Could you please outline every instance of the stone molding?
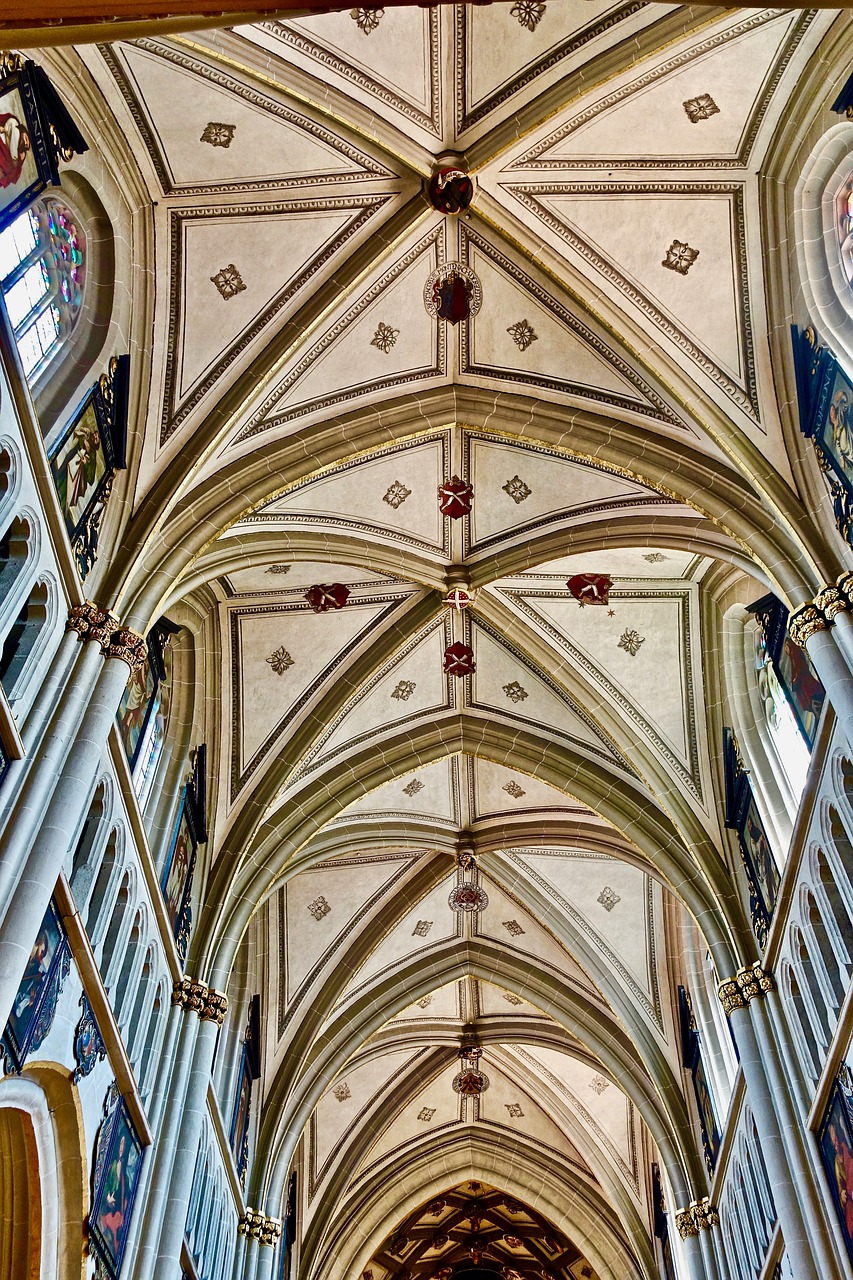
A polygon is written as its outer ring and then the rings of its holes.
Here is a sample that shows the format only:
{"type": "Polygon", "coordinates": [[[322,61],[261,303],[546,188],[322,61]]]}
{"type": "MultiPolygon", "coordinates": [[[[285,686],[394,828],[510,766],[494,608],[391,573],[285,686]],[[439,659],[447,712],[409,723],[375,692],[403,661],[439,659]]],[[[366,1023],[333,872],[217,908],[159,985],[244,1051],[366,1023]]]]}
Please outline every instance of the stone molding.
{"type": "Polygon", "coordinates": [[[682,1239],[698,1236],[701,1230],[705,1229],[709,1230],[714,1226],[719,1224],[719,1215],[717,1209],[711,1203],[708,1196],[692,1202],[686,1207],[675,1212],[675,1223],[682,1239]]]}
{"type": "Polygon", "coordinates": [[[839,614],[853,611],[853,572],[846,571],[838,577],[835,584],[824,584],[816,594],[813,601],[805,603],[792,613],[789,620],[789,633],[792,640],[801,648],[805,648],[808,641],[813,635],[830,628],[839,614]]]}
{"type": "Polygon", "coordinates": [[[243,1216],[239,1219],[237,1229],[239,1235],[252,1237],[264,1245],[275,1245],[282,1233],[282,1223],[280,1219],[266,1217],[261,1211],[247,1208],[243,1216]]]}
{"type": "Polygon", "coordinates": [[[147,659],[147,643],[143,636],[129,628],[123,627],[115,614],[108,610],[102,610],[89,599],[85,603],[71,606],[66,624],[66,631],[74,631],[81,641],[94,641],[100,644],[102,655],[106,658],[114,658],[124,660],[134,673],[147,659]]]}
{"type": "Polygon", "coordinates": [[[198,1014],[200,1021],[213,1021],[221,1026],[224,1020],[228,1003],[226,994],[209,987],[204,983],[185,977],[173,984],[171,1003],[187,1012],[194,1012],[198,1014]]]}
{"type": "Polygon", "coordinates": [[[734,977],[721,983],[717,989],[725,1014],[730,1015],[733,1010],[746,1007],[752,999],[765,997],[767,993],[775,989],[774,981],[771,975],[761,967],[760,962],[756,962],[752,965],[739,970],[734,977]]]}

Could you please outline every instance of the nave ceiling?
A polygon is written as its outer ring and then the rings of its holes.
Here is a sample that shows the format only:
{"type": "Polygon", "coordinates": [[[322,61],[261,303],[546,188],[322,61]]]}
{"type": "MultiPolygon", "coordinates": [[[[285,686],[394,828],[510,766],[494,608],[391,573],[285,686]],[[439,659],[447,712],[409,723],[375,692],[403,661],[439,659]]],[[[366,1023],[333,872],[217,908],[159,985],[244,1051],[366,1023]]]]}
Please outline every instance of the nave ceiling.
{"type": "Polygon", "coordinates": [[[204,639],[194,676],[207,701],[205,730],[215,765],[210,873],[190,962],[222,983],[249,921],[265,935],[265,1096],[248,1195],[272,1210],[292,1157],[300,1162],[308,1254],[324,1275],[342,1221],[363,1210],[374,1233],[352,1241],[350,1262],[372,1280],[406,1274],[407,1254],[387,1250],[438,1193],[465,1197],[472,1178],[505,1197],[542,1178],[527,1206],[568,1242],[545,1273],[573,1280],[619,1265],[652,1274],[650,1160],[660,1160],[682,1203],[707,1191],[686,1105],[673,1005],[686,903],[716,954],[746,961],[753,943],[720,826],[721,600],[748,604],[773,584],[794,594],[828,555],[816,532],[803,532],[786,446],[789,406],[777,406],[759,202],[763,162],[789,97],[836,15],[827,11],[690,9],[669,4],[524,3],[360,11],[77,50],[112,115],[150,223],[150,332],[138,353],[151,387],[134,441],[129,499],[111,563],[97,579],[138,626],[165,611],[204,639]],[[431,273],[455,261],[476,274],[483,306],[456,327],[427,312],[423,292],[431,273]],[[423,186],[442,158],[466,166],[476,182],[471,210],[455,220],[430,207],[423,186]],[[477,1100],[453,1092],[461,1046],[478,1042],[490,1088],[477,1100]],[[447,905],[466,852],[490,905],[470,915],[447,905]],[[437,487],[454,475],[473,485],[471,513],[455,520],[439,513],[437,487]],[[606,606],[581,607],[566,585],[579,572],[612,579],[606,606]],[[316,613],[305,592],[334,582],[350,592],[342,608],[316,613]],[[460,679],[442,669],[450,644],[470,645],[476,670],[460,679]],[[549,1176],[573,1192],[561,1222],[549,1176]],[[470,610],[447,609],[450,588],[471,593],[470,610]],[[394,1221],[376,1207],[400,1188],[394,1221]]]}

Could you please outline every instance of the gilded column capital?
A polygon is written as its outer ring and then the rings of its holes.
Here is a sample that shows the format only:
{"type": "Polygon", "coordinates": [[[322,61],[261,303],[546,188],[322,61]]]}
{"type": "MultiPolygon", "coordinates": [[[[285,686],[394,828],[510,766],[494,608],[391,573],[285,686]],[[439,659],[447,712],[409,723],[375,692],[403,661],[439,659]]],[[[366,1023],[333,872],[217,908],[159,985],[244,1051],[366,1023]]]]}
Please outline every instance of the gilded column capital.
{"type": "Polygon", "coordinates": [[[132,673],[138,670],[147,659],[148,653],[146,639],[138,633],[128,628],[117,625],[109,637],[102,642],[101,650],[105,658],[119,659],[127,663],[132,673]]]}
{"type": "Polygon", "coordinates": [[[727,980],[719,985],[718,993],[724,1010],[728,1016],[733,1010],[745,1007],[751,1000],[764,997],[776,988],[772,975],[762,968],[759,961],[752,965],[740,969],[733,978],[727,980]]]}
{"type": "Polygon", "coordinates": [[[282,1223],[280,1219],[264,1217],[260,1231],[259,1240],[262,1245],[267,1245],[274,1246],[282,1234],[282,1223]]]}
{"type": "Polygon", "coordinates": [[[261,1224],[266,1221],[263,1214],[249,1207],[248,1206],[245,1212],[238,1221],[238,1234],[244,1236],[250,1236],[256,1238],[260,1237],[261,1224]]]}
{"type": "Polygon", "coordinates": [[[805,648],[808,640],[814,635],[829,628],[831,624],[820,608],[815,603],[811,602],[803,605],[789,616],[788,630],[792,641],[800,647],[805,648]]]}
{"type": "Polygon", "coordinates": [[[846,593],[837,585],[825,584],[815,595],[814,604],[817,609],[822,612],[828,622],[832,622],[839,613],[850,611],[851,603],[846,593]]]}
{"type": "Polygon", "coordinates": [[[846,598],[850,606],[853,607],[853,571],[848,570],[841,573],[836,580],[836,585],[838,589],[846,598]]]}
{"type": "Polygon", "coordinates": [[[675,1225],[682,1239],[685,1239],[699,1235],[699,1228],[694,1218],[693,1205],[675,1211],[675,1225]]]}
{"type": "Polygon", "coordinates": [[[724,1011],[728,1016],[735,1009],[746,1007],[747,1002],[743,995],[736,979],[732,978],[720,983],[718,987],[718,994],[724,1011]]]}
{"type": "Polygon", "coordinates": [[[76,633],[81,641],[95,641],[103,645],[109,642],[110,637],[119,626],[119,619],[108,610],[102,610],[91,601],[87,600],[81,604],[73,605],[70,610],[66,624],[66,632],[72,631],[76,633]]]}
{"type": "Polygon", "coordinates": [[[226,994],[212,988],[207,987],[203,1005],[199,1010],[199,1017],[201,1021],[213,1021],[222,1026],[227,1010],[228,1002],[226,994]]]}
{"type": "Polygon", "coordinates": [[[173,983],[173,988],[171,1002],[173,1006],[178,1006],[186,1012],[200,1013],[205,1006],[209,989],[205,983],[199,982],[187,977],[173,983]]]}
{"type": "Polygon", "coordinates": [[[710,1198],[706,1196],[698,1201],[692,1202],[690,1206],[695,1224],[699,1230],[706,1229],[710,1230],[714,1226],[719,1224],[719,1214],[715,1206],[711,1205],[710,1198]]]}

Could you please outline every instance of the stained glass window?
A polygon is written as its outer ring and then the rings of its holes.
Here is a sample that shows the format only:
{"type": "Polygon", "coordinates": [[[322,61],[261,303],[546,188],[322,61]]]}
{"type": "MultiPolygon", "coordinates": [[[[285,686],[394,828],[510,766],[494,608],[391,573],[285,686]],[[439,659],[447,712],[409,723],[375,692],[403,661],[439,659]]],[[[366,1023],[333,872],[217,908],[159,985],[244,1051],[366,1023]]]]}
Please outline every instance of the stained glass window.
{"type": "Polygon", "coordinates": [[[836,199],[836,229],[842,262],[849,281],[853,282],[853,174],[851,174],[841,189],[836,199]]]}
{"type": "Polygon", "coordinates": [[[77,217],[67,204],[53,196],[36,202],[0,234],[0,283],[26,375],[31,380],[39,374],[74,328],[82,306],[85,286],[85,235],[77,217]]]}

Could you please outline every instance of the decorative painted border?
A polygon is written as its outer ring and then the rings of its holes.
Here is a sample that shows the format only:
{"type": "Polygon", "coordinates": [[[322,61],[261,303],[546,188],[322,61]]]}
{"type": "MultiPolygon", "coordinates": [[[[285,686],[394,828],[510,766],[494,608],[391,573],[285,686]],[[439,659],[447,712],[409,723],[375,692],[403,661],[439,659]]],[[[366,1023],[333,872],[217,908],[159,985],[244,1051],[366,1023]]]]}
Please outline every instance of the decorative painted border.
{"type": "Polygon", "coordinates": [[[455,114],[457,134],[470,128],[537,78],[621,22],[647,7],[647,0],[631,0],[612,12],[586,27],[543,55],[537,62],[523,69],[468,113],[466,109],[466,71],[468,48],[468,20],[467,6],[455,5],[454,46],[454,57],[456,88],[455,114]]]}
{"type": "Polygon", "coordinates": [[[122,64],[111,45],[99,45],[98,49],[117,85],[127,108],[134,120],[153,165],[164,196],[208,195],[216,191],[255,193],[283,187],[315,187],[331,183],[372,180],[378,177],[395,177],[389,169],[361,150],[303,114],[278,102],[273,98],[174,47],[152,39],[140,38],[133,43],[139,49],[190,72],[288,124],[295,126],[330,148],[345,155],[357,167],[350,171],[336,171],[327,174],[256,179],[221,179],[214,183],[182,184],[176,182],[168,164],[167,155],[144,104],[144,95],[130,68],[122,64]]]}
{"type": "Polygon", "coordinates": [[[748,33],[791,13],[783,8],[760,11],[671,58],[591,105],[529,149],[508,167],[509,172],[533,168],[539,171],[600,168],[639,169],[671,168],[688,169],[730,168],[735,164],[744,166],[748,164],[757,133],[781,77],[816,14],[814,10],[805,12],[795,25],[757,95],[734,155],[715,157],[670,157],[631,159],[622,158],[542,159],[543,154],[583,125],[640,90],[691,63],[703,54],[712,52],[748,33]]]}
{"type": "Polygon", "coordinates": [[[508,275],[527,290],[539,304],[638,389],[648,403],[631,399],[616,393],[533,372],[472,363],[470,355],[470,322],[461,327],[460,373],[513,381],[522,381],[551,390],[611,405],[635,413],[661,420],[686,430],[686,425],[653,388],[632,366],[604,342],[577,317],[498,249],[472,228],[464,227],[461,242],[461,261],[470,266],[469,246],[473,244],[508,275]]]}
{"type": "Polygon", "coordinates": [[[430,112],[426,113],[388,86],[383,84],[288,23],[276,21],[257,23],[258,27],[290,47],[312,58],[323,67],[335,72],[437,137],[441,136],[439,22],[437,7],[428,8],[430,112]]]}
{"type": "Polygon", "coordinates": [[[570,1089],[542,1063],[517,1044],[511,1049],[537,1074],[543,1077],[566,1098],[570,1106],[581,1118],[602,1146],[609,1152],[618,1168],[623,1174],[639,1199],[641,1194],[634,1116],[634,1107],[632,1101],[626,1097],[628,1121],[628,1131],[630,1135],[631,1161],[630,1165],[616,1147],[612,1139],[570,1089]]]}
{"type": "Polygon", "coordinates": [[[683,641],[681,653],[683,678],[683,696],[686,719],[685,733],[689,754],[686,765],[635,704],[611,682],[606,673],[589,658],[551,623],[528,603],[528,599],[553,598],[555,593],[540,589],[522,591],[506,588],[496,588],[506,597],[559,647],[569,654],[572,659],[592,680],[603,688],[614,702],[654,746],[692,796],[704,805],[695,728],[695,699],[690,632],[690,588],[671,587],[651,593],[618,589],[611,591],[611,600],[626,599],[648,599],[650,593],[661,599],[674,598],[680,603],[683,641]]]}
{"type": "Polygon", "coordinates": [[[170,277],[171,304],[169,314],[164,377],[164,392],[159,443],[162,447],[227,369],[298,292],[370,218],[374,216],[393,199],[392,195],[366,195],[349,197],[319,197],[315,199],[285,200],[261,204],[218,205],[169,209],[170,277]],[[237,339],[217,358],[212,368],[176,408],[176,353],[179,349],[182,312],[184,257],[183,248],[184,226],[190,222],[209,218],[226,220],[246,216],[298,213],[308,214],[335,210],[352,210],[353,216],[343,228],[326,242],[314,258],[266,304],[237,339]]]}
{"type": "MultiPolygon", "coordinates": [[[[653,1022],[662,1037],[666,1040],[657,970],[657,946],[654,922],[654,881],[644,872],[645,909],[644,918],[647,945],[646,953],[649,958],[649,992],[645,992],[624,963],[611,948],[605,939],[575,907],[559,893],[554,884],[534,869],[524,858],[532,856],[555,856],[554,851],[545,849],[526,849],[522,851],[505,850],[504,855],[540,886],[564,911],[577,928],[605,958],[610,966],[618,973],[626,988],[653,1022]]],[[[574,957],[582,967],[582,963],[574,957]]]]}
{"type": "MultiPolygon", "coordinates": [[[[376,740],[379,731],[374,729],[349,739],[334,750],[324,755],[321,749],[350,712],[367,696],[373,691],[380,681],[434,632],[443,627],[445,635],[445,647],[451,643],[451,633],[449,616],[436,618],[407,642],[404,647],[389,657],[373,674],[332,721],[328,723],[327,729],[313,745],[299,763],[290,778],[291,785],[297,782],[305,775],[329,764],[339,755],[369,740],[376,740]]],[[[446,673],[444,679],[446,698],[442,707],[431,707],[396,718],[383,727],[396,732],[426,716],[434,716],[444,711],[451,712],[455,709],[455,678],[446,673]]]]}
{"type": "MultiPolygon", "coordinates": [[[[435,557],[436,553],[448,559],[450,555],[450,533],[448,520],[443,520],[443,541],[440,546],[422,541],[413,535],[387,527],[380,528],[354,519],[303,513],[287,513],[271,511],[267,509],[283,495],[279,494],[263,507],[241,518],[239,525],[278,523],[304,523],[309,517],[313,524],[337,529],[354,530],[369,538],[380,534],[385,539],[405,545],[435,557]]],[[[442,448],[442,465],[444,474],[448,474],[449,444],[449,431],[445,428],[415,440],[385,446],[363,456],[348,460],[323,473],[298,482],[287,490],[287,497],[318,481],[342,474],[366,462],[386,457],[438,441],[442,448]]]]}
{"type": "Polygon", "coordinates": [[[334,867],[383,862],[403,864],[397,872],[392,871],[388,879],[366,901],[319,957],[289,1001],[287,995],[287,959],[285,941],[287,931],[286,908],[286,884],[278,891],[278,999],[277,1042],[281,1041],[298,1008],[306,997],[318,975],[363,919],[385,895],[410,869],[423,853],[399,853],[329,861],[315,866],[312,870],[334,867]]]}
{"type": "Polygon", "coordinates": [[[231,679],[231,787],[230,800],[232,804],[266,757],[289,723],[293,720],[326,680],[347,658],[353,646],[361,642],[369,630],[383,625],[399,605],[410,597],[411,591],[382,593],[356,602],[360,604],[382,604],[388,602],[388,608],[372,618],[338,655],[315,677],[284,714],[241,772],[242,748],[240,734],[242,723],[242,681],[240,641],[240,619],[270,613],[284,614],[296,612],[307,612],[309,608],[307,604],[284,603],[234,608],[229,611],[231,679]]]}
{"type": "Polygon", "coordinates": [[[503,184],[504,189],[554,233],[613,284],[706,373],[756,424],[760,424],[749,296],[744,213],[744,184],[736,181],[714,183],[667,181],[618,183],[611,182],[503,184]],[[732,242],[735,290],[740,318],[741,351],[746,375],[743,387],[717,365],[703,349],[613,264],[544,206],[537,197],[567,195],[644,195],[723,195],[729,198],[732,214],[732,242]]]}
{"type": "MultiPolygon", "coordinates": [[[[637,774],[606,732],[568,692],[484,618],[476,617],[473,629],[482,631],[503,648],[522,666],[543,683],[586,725],[604,745],[604,749],[599,749],[554,726],[544,725],[545,729],[571,743],[581,751],[596,755],[610,766],[618,765],[633,777],[638,778],[637,774]]],[[[498,714],[520,724],[529,725],[529,718],[503,708],[477,702],[472,698],[469,704],[472,708],[498,714]]]]}
{"type": "Polygon", "coordinates": [[[440,224],[428,233],[385,272],[319,339],[254,411],[232,443],[237,445],[269,429],[279,427],[316,411],[326,411],[338,404],[361,396],[432,377],[445,375],[447,371],[446,325],[436,320],[435,329],[435,358],[431,366],[356,385],[330,395],[297,405],[275,417],[267,418],[267,414],[308,371],[315,362],[371,303],[420,256],[439,243],[444,247],[444,226],[440,224]]]}
{"type": "MultiPolygon", "coordinates": [[[[647,486],[625,474],[580,458],[570,457],[556,452],[545,445],[519,440],[509,440],[505,437],[473,429],[464,431],[463,440],[464,474],[472,476],[472,446],[478,442],[492,443],[545,456],[616,479],[621,478],[637,488],[645,489],[648,496],[643,494],[618,500],[604,499],[573,508],[569,514],[564,510],[544,515],[525,524],[518,524],[476,542],[471,540],[471,515],[463,517],[464,556],[478,553],[523,534],[528,536],[534,532],[552,525],[577,520],[597,513],[614,512],[652,506],[671,506],[684,508],[684,504],[647,486]]],[[[692,509],[688,509],[692,517],[696,514],[692,509]]]]}

